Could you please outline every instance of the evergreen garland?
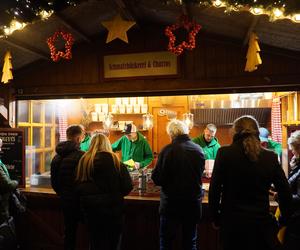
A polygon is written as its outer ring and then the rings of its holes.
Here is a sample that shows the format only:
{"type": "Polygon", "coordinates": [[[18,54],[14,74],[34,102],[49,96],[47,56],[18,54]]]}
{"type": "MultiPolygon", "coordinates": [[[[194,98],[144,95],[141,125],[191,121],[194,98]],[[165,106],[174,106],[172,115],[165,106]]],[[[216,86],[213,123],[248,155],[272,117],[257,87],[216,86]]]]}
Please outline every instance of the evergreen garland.
{"type": "MultiPolygon", "coordinates": [[[[48,11],[60,11],[69,6],[74,5],[80,2],[86,0],[1,0],[0,9],[0,35],[3,34],[4,27],[8,27],[11,21],[14,19],[18,20],[20,22],[29,23],[34,21],[40,19],[39,12],[43,10],[48,11]]],[[[300,0],[222,0],[226,5],[237,6],[252,7],[256,7],[263,8],[267,10],[271,10],[274,8],[280,8],[284,7],[284,15],[295,14],[300,14],[300,0]]],[[[164,3],[177,2],[185,3],[204,4],[208,4],[212,5],[215,0],[160,0],[164,3]]]]}
{"type": "MultiPolygon", "coordinates": [[[[220,0],[228,5],[237,6],[254,7],[258,7],[263,8],[267,10],[270,10],[274,8],[280,8],[284,7],[284,14],[289,15],[287,14],[291,14],[300,13],[300,0],[220,0]]],[[[183,3],[209,4],[213,4],[215,0],[182,0],[183,3]]],[[[175,0],[175,2],[180,2],[177,0],[175,0]]]]}
{"type": "MultiPolygon", "coordinates": [[[[43,10],[48,11],[60,11],[69,6],[74,5],[80,2],[80,0],[1,0],[0,9],[0,29],[3,30],[4,27],[8,27],[11,21],[14,19],[20,22],[29,23],[40,19],[39,12],[43,10]]],[[[0,31],[0,35],[4,33],[0,31]]]]}

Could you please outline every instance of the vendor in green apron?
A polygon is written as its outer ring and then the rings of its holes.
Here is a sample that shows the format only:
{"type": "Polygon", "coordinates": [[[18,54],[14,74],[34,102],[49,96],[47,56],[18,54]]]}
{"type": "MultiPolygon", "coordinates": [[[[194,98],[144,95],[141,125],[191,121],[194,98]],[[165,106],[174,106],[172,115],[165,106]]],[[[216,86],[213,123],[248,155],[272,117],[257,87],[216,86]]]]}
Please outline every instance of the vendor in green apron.
{"type": "Polygon", "coordinates": [[[260,127],[259,130],[260,133],[259,136],[262,146],[275,152],[279,157],[280,159],[282,152],[282,145],[279,143],[274,141],[269,138],[269,132],[266,128],[262,127],[260,127]]]}
{"type": "Polygon", "coordinates": [[[83,140],[80,144],[80,148],[81,150],[86,152],[89,148],[91,140],[91,136],[87,133],[85,133],[85,136],[83,140]]]}
{"type": "Polygon", "coordinates": [[[197,144],[203,149],[205,156],[205,160],[215,160],[217,153],[218,149],[220,148],[220,144],[219,144],[217,139],[215,136],[217,129],[217,128],[214,124],[210,123],[212,124],[207,124],[203,132],[204,133],[197,137],[192,139],[193,142],[197,144]]]}
{"type": "Polygon", "coordinates": [[[85,152],[88,150],[91,142],[91,135],[88,131],[87,133],[88,127],[88,125],[80,125],[82,128],[84,134],[84,138],[81,142],[80,145],[80,149],[85,152]]]}
{"type": "Polygon", "coordinates": [[[122,151],[122,162],[136,169],[147,167],[149,165],[150,165],[153,159],[153,154],[149,144],[143,135],[139,132],[134,124],[126,124],[124,130],[125,135],[118,140],[112,144],[112,149],[114,152],[118,151],[122,151]],[[128,163],[131,162],[132,164],[128,163]]]}

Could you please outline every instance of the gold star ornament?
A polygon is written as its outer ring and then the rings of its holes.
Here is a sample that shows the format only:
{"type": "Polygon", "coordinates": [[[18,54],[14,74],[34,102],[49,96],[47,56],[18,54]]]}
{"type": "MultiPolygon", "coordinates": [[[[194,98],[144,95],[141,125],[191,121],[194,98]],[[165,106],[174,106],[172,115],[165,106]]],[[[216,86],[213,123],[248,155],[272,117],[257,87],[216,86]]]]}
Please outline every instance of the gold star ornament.
{"type": "Polygon", "coordinates": [[[128,43],[127,31],[134,25],[137,23],[133,21],[127,21],[123,20],[119,14],[115,16],[113,20],[107,21],[103,21],[102,24],[108,31],[108,35],[107,38],[106,43],[108,43],[118,38],[123,41],[127,43],[128,43]]]}

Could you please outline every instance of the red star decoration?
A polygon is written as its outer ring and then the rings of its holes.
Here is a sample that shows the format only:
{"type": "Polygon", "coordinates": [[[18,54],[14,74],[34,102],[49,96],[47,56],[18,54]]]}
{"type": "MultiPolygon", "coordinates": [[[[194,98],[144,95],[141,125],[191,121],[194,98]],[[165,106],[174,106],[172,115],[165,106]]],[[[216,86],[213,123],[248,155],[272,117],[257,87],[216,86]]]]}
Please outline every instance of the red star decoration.
{"type": "Polygon", "coordinates": [[[188,17],[184,15],[179,18],[179,22],[170,26],[167,26],[165,30],[165,34],[169,39],[168,50],[173,53],[177,55],[179,55],[182,53],[184,49],[189,50],[195,49],[196,41],[195,37],[202,27],[197,23],[194,21],[190,21],[188,17]],[[183,41],[183,42],[176,46],[175,45],[176,38],[173,32],[179,28],[182,27],[189,31],[188,38],[188,43],[187,41],[183,41]]]}
{"type": "Polygon", "coordinates": [[[70,60],[72,57],[72,51],[71,53],[72,46],[74,42],[74,39],[71,33],[69,33],[62,31],[56,31],[53,35],[47,39],[47,43],[50,50],[52,60],[55,62],[56,62],[61,58],[68,60],[70,60]],[[66,41],[65,46],[65,51],[57,51],[57,50],[54,44],[58,38],[58,36],[60,36],[66,41]]]}

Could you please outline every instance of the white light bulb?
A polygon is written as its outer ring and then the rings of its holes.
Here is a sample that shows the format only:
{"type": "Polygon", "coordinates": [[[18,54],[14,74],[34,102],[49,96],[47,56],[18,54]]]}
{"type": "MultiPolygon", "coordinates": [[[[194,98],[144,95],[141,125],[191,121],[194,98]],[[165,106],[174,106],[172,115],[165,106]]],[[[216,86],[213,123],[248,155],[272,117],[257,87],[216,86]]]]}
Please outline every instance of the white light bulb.
{"type": "Polygon", "coordinates": [[[215,0],[213,3],[215,7],[219,7],[223,4],[221,0],[215,0]]]}
{"type": "Polygon", "coordinates": [[[53,11],[49,11],[43,10],[39,12],[39,14],[42,20],[43,19],[48,19],[53,13],[53,11]]]}
{"type": "Polygon", "coordinates": [[[17,21],[13,21],[11,25],[14,29],[15,27],[15,30],[20,29],[23,27],[23,24],[17,21]]]}
{"type": "Polygon", "coordinates": [[[296,22],[300,22],[300,14],[296,14],[293,16],[293,20],[296,22]]]}
{"type": "Polygon", "coordinates": [[[263,13],[263,9],[259,8],[252,8],[251,11],[254,15],[259,15],[263,13]]]}
{"type": "Polygon", "coordinates": [[[10,28],[6,27],[5,29],[4,27],[4,31],[5,35],[9,35],[11,32],[10,33],[10,28]]]}
{"type": "Polygon", "coordinates": [[[274,16],[277,18],[281,17],[283,14],[283,12],[279,9],[277,8],[273,10],[274,16]]]}

